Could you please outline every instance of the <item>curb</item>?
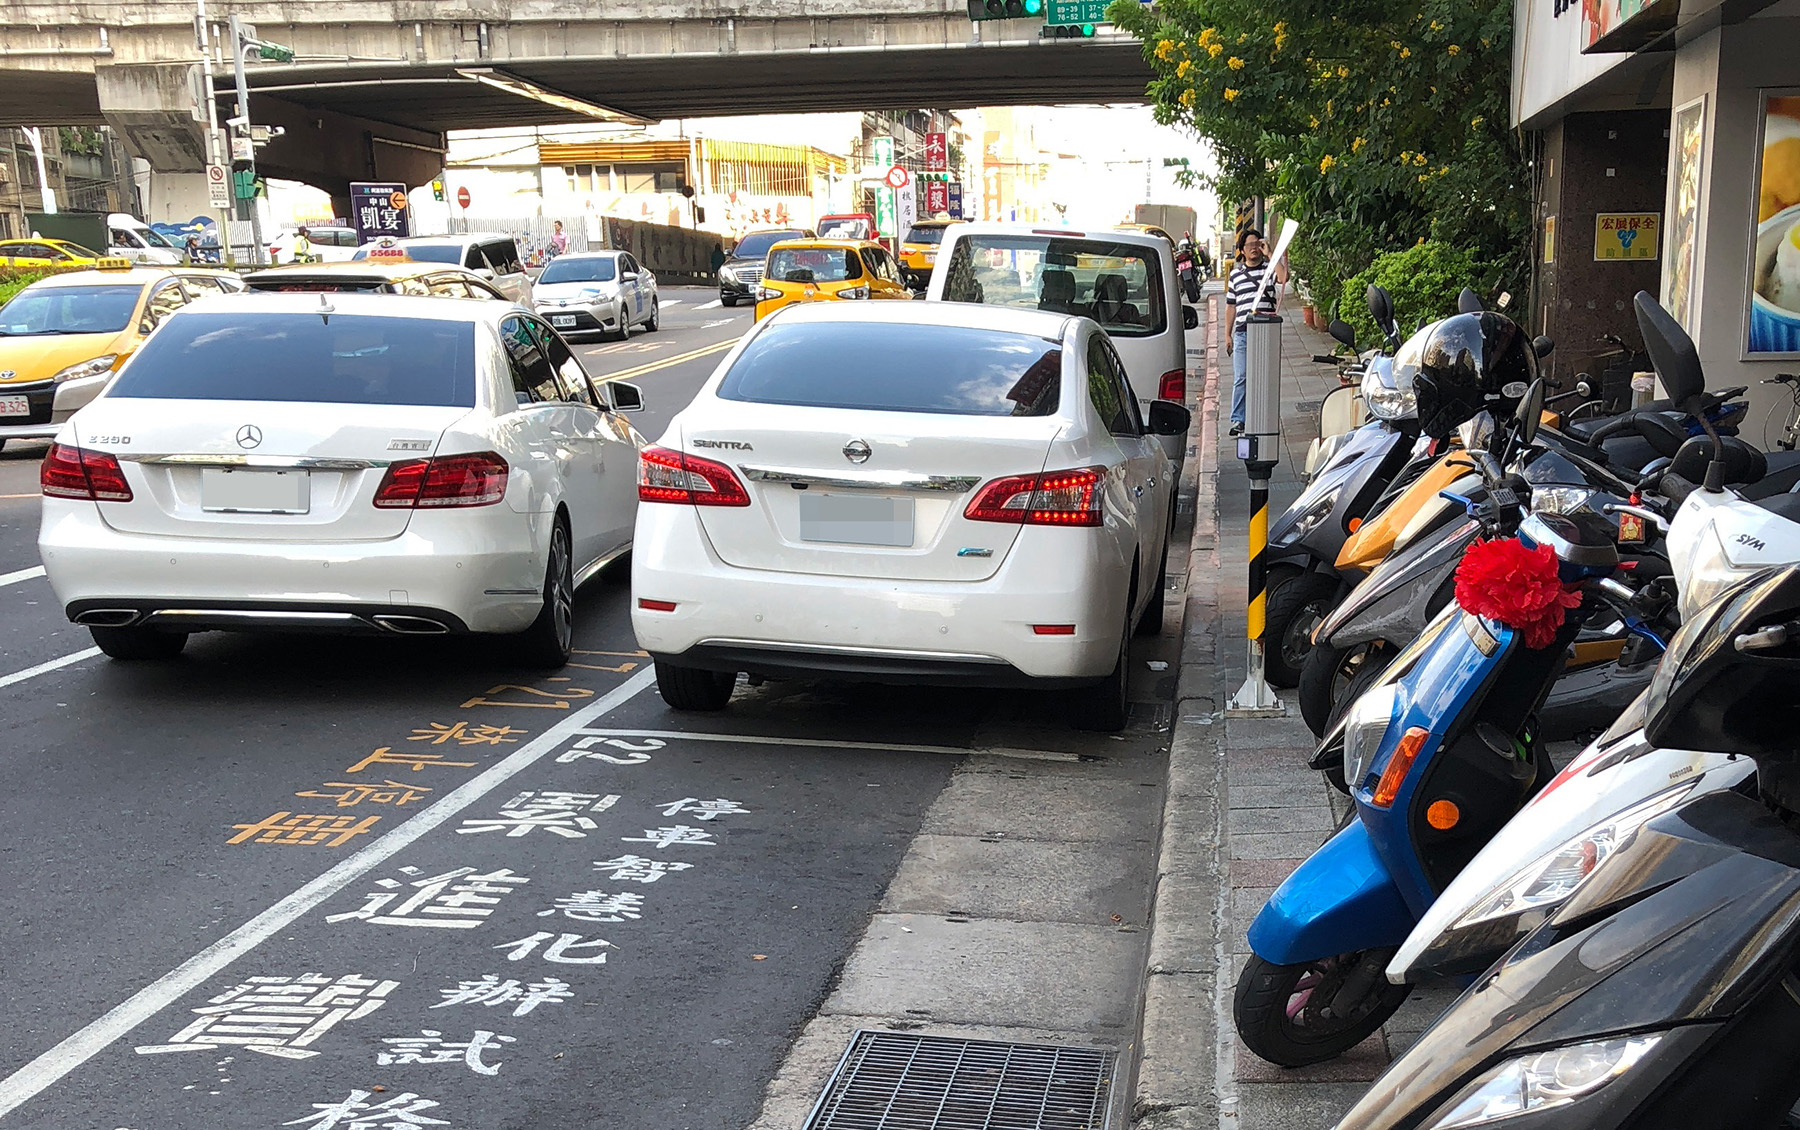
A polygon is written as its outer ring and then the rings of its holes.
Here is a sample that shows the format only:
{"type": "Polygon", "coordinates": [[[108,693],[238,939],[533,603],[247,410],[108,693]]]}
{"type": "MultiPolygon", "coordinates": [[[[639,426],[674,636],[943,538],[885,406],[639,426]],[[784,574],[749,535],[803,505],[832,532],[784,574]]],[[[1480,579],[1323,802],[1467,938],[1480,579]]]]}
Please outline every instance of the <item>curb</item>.
{"type": "Polygon", "coordinates": [[[1221,936],[1229,895],[1224,848],[1224,769],[1220,746],[1217,646],[1219,633],[1216,481],[1219,461],[1215,437],[1219,407],[1218,295],[1208,298],[1205,390],[1191,435],[1195,446],[1196,501],[1185,598],[1180,666],[1153,895],[1130,1127],[1140,1130],[1215,1130],[1222,1125],[1220,1091],[1220,1064],[1229,1064],[1230,1044],[1221,1041],[1221,1017],[1228,1023],[1220,979],[1229,980],[1231,965],[1221,936]]]}

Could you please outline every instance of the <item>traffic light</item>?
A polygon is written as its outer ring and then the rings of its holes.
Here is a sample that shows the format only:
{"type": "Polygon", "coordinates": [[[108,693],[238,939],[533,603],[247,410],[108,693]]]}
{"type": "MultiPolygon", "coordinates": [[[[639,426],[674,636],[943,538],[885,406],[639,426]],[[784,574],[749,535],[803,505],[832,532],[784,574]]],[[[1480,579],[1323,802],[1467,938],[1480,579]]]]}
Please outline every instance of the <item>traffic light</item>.
{"type": "Polygon", "coordinates": [[[976,22],[991,20],[1033,18],[1040,16],[1043,12],[1044,0],[967,0],[967,7],[970,20],[976,22]]]}
{"type": "Polygon", "coordinates": [[[1042,28],[1040,32],[1040,38],[1089,38],[1095,36],[1095,25],[1091,23],[1077,25],[1053,25],[1042,28]]]}
{"type": "Polygon", "coordinates": [[[445,197],[445,189],[444,182],[440,177],[431,181],[431,187],[433,192],[434,200],[440,202],[444,201],[445,197]]]}

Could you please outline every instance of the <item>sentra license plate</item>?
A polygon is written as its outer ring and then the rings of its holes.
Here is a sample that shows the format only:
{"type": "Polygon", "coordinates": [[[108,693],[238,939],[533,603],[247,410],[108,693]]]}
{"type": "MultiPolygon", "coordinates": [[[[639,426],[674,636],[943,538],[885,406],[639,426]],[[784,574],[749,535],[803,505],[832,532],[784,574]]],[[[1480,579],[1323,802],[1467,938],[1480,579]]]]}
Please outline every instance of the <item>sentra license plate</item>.
{"type": "Polygon", "coordinates": [[[550,320],[553,326],[557,328],[573,328],[576,324],[576,317],[572,315],[553,315],[550,320]]]}
{"type": "Polygon", "coordinates": [[[305,514],[310,508],[310,475],[304,471],[275,471],[206,468],[201,471],[201,500],[203,510],[215,512],[305,514]]]}
{"type": "Polygon", "coordinates": [[[893,498],[846,494],[815,493],[810,491],[800,495],[800,532],[802,541],[817,543],[901,547],[911,547],[914,537],[914,500],[910,498],[893,498]]]}
{"type": "Polygon", "coordinates": [[[0,398],[0,417],[29,416],[31,411],[28,399],[23,396],[6,396],[0,398]]]}

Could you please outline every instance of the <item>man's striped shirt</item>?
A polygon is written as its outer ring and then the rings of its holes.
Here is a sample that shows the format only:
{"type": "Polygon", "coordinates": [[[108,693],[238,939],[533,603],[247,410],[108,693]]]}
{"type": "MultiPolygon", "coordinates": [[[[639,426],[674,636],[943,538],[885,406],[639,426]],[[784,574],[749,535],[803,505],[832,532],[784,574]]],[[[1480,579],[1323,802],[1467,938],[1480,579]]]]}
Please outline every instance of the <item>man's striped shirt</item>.
{"type": "MultiPolygon", "coordinates": [[[[1234,331],[1243,327],[1252,313],[1249,304],[1256,292],[1262,285],[1266,274],[1270,267],[1270,262],[1266,260],[1259,266],[1253,268],[1242,262],[1234,267],[1228,279],[1226,291],[1228,302],[1235,304],[1234,331]]],[[[1279,284],[1271,287],[1263,297],[1256,312],[1273,313],[1275,309],[1275,292],[1279,284]]]]}

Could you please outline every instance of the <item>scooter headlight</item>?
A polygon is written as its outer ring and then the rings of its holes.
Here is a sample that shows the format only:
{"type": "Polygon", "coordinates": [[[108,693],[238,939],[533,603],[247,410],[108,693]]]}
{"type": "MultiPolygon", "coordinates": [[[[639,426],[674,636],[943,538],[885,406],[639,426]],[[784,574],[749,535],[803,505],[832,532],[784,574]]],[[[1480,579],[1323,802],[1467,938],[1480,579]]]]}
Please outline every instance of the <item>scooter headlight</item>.
{"type": "Polygon", "coordinates": [[[1325,494],[1311,505],[1292,526],[1288,527],[1272,544],[1277,547],[1286,547],[1302,540],[1334,510],[1337,500],[1337,492],[1333,491],[1325,494]]]}
{"type": "Polygon", "coordinates": [[[1535,513],[1548,513],[1571,516],[1589,509],[1595,492],[1583,488],[1563,486],[1551,487],[1534,487],[1531,493],[1531,510],[1535,513]]]}
{"type": "Polygon", "coordinates": [[[1696,620],[1701,612],[1730,589],[1752,575],[1750,571],[1735,569],[1727,556],[1716,525],[1708,523],[1705,529],[1691,540],[1692,551],[1684,574],[1679,561],[1670,561],[1678,577],[1686,577],[1679,595],[1680,615],[1683,624],[1696,620]]]}
{"type": "Polygon", "coordinates": [[[1451,1102],[1447,1111],[1425,1125],[1427,1130],[1453,1130],[1484,1125],[1525,1113],[1567,1105],[1593,1093],[1632,1069],[1663,1039],[1661,1033],[1587,1042],[1520,1056],[1502,1063],[1471,1084],[1451,1102]]]}
{"type": "Polygon", "coordinates": [[[1582,831],[1517,872],[1492,894],[1459,916],[1449,930],[1454,931],[1505,918],[1519,919],[1515,929],[1520,935],[1535,927],[1555,906],[1566,900],[1605,859],[1626,843],[1643,824],[1685,800],[1696,783],[1691,780],[1653,796],[1582,831]]]}
{"type": "Polygon", "coordinates": [[[1384,381],[1380,370],[1372,367],[1363,377],[1361,384],[1361,394],[1370,414],[1381,420],[1395,420],[1415,415],[1417,411],[1417,396],[1412,390],[1392,387],[1384,381]]]}
{"type": "Polygon", "coordinates": [[[1404,713],[1408,703],[1405,687],[1398,681],[1377,686],[1364,693],[1350,708],[1344,730],[1345,780],[1353,790],[1362,783],[1372,758],[1380,748],[1387,729],[1404,713]]]}

